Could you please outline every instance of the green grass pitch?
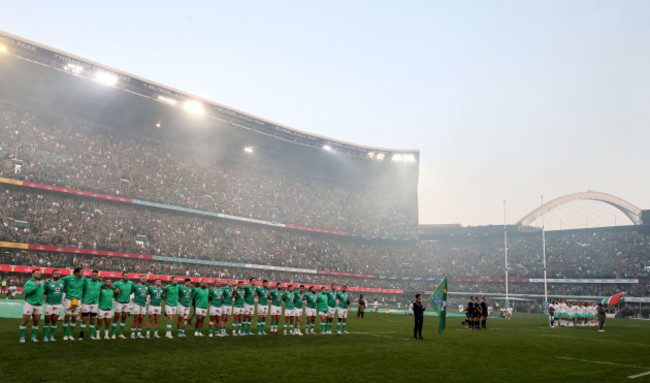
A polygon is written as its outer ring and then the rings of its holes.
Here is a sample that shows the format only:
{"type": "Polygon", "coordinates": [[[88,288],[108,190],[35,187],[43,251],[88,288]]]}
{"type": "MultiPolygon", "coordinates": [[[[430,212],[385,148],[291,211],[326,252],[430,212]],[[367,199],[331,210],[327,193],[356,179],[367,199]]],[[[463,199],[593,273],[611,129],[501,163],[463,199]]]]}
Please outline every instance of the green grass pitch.
{"type": "Polygon", "coordinates": [[[364,319],[349,318],[347,336],[322,335],[298,336],[256,336],[217,338],[195,338],[188,326],[188,339],[163,339],[80,341],[61,342],[61,324],[58,331],[56,343],[18,343],[18,319],[0,319],[0,374],[2,382],[187,382],[236,382],[240,381],[297,382],[411,382],[415,381],[438,382],[564,382],[650,381],[650,321],[607,319],[605,333],[598,333],[594,328],[548,328],[543,315],[516,314],[512,320],[492,319],[488,321],[488,330],[467,330],[460,326],[461,318],[448,318],[447,328],[441,336],[437,334],[437,318],[425,317],[424,340],[413,340],[412,335],[412,316],[368,313],[364,319]]]}

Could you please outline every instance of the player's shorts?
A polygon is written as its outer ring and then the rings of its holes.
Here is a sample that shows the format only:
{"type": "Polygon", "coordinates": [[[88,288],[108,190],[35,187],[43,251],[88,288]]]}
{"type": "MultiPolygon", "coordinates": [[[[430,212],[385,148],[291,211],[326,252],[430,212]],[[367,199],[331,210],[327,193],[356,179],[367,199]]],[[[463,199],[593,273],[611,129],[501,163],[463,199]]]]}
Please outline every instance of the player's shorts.
{"type": "Polygon", "coordinates": [[[317,315],[316,309],[312,308],[305,308],[306,316],[309,317],[313,317],[317,315]]]}
{"type": "Polygon", "coordinates": [[[293,309],[287,310],[289,309],[285,309],[284,316],[287,317],[294,317],[295,315],[295,310],[293,309]]]}
{"type": "Polygon", "coordinates": [[[99,309],[98,306],[98,304],[82,304],[82,313],[85,314],[93,313],[97,314],[99,309]]]}
{"type": "Polygon", "coordinates": [[[268,314],[269,308],[268,304],[259,304],[258,302],[257,306],[257,310],[258,316],[265,316],[268,314]]]}
{"type": "Polygon", "coordinates": [[[336,308],[334,307],[328,307],[327,316],[330,317],[334,317],[335,315],[336,308]]]}
{"type": "Polygon", "coordinates": [[[280,306],[274,306],[272,305],[270,310],[271,316],[278,316],[282,314],[282,307],[280,306]]]}
{"type": "Polygon", "coordinates": [[[195,315],[200,316],[206,316],[207,314],[208,309],[206,308],[201,308],[195,307],[194,311],[195,315]]]}
{"type": "Polygon", "coordinates": [[[244,306],[244,315],[253,315],[255,310],[255,306],[254,305],[250,305],[245,303],[244,306]]]}
{"type": "Polygon", "coordinates": [[[222,305],[221,310],[222,315],[231,315],[232,313],[232,306],[223,306],[222,305]]]}
{"type": "Polygon", "coordinates": [[[23,308],[23,315],[35,315],[39,316],[42,314],[43,310],[43,306],[41,305],[39,306],[33,305],[27,302],[25,302],[23,308]]]}
{"type": "Polygon", "coordinates": [[[162,307],[160,306],[155,306],[149,305],[148,312],[149,315],[161,315],[162,309],[162,307]]]}
{"type": "Polygon", "coordinates": [[[244,314],[244,308],[242,307],[234,307],[233,310],[233,314],[235,315],[239,315],[244,314]]]}
{"type": "Polygon", "coordinates": [[[81,307],[80,303],[80,299],[74,299],[70,300],[68,299],[64,299],[64,303],[63,303],[65,314],[68,315],[74,314],[77,315],[80,313],[81,307]]]}
{"type": "Polygon", "coordinates": [[[186,307],[180,304],[178,304],[176,308],[176,314],[184,316],[188,316],[190,311],[189,307],[186,307]]]}
{"type": "Polygon", "coordinates": [[[133,315],[145,315],[147,310],[146,311],[146,306],[141,306],[137,304],[134,304],[133,307],[133,315]]]}
{"type": "Polygon", "coordinates": [[[209,311],[210,311],[209,315],[212,316],[221,316],[222,314],[222,307],[217,307],[211,306],[209,311]]]}
{"type": "Polygon", "coordinates": [[[341,319],[346,319],[347,317],[348,309],[344,309],[340,308],[338,310],[338,318],[341,319]]]}
{"type": "Polygon", "coordinates": [[[321,316],[327,316],[327,311],[318,311],[318,315],[321,316]]]}
{"type": "Polygon", "coordinates": [[[176,315],[177,311],[177,307],[176,306],[172,306],[166,305],[165,308],[165,314],[168,315],[172,315],[172,316],[176,315]]]}
{"type": "Polygon", "coordinates": [[[45,307],[45,315],[55,315],[60,316],[61,311],[63,308],[63,304],[53,305],[46,304],[45,307]]]}
{"type": "Polygon", "coordinates": [[[294,316],[297,317],[302,317],[304,310],[304,308],[297,308],[295,309],[294,310],[294,316]]]}
{"type": "Polygon", "coordinates": [[[112,311],[110,310],[105,310],[99,309],[99,312],[97,318],[101,320],[102,319],[108,319],[112,318],[112,311]]]}
{"type": "Polygon", "coordinates": [[[131,303],[126,303],[114,302],[114,312],[117,313],[130,313],[131,309],[131,303]]]}

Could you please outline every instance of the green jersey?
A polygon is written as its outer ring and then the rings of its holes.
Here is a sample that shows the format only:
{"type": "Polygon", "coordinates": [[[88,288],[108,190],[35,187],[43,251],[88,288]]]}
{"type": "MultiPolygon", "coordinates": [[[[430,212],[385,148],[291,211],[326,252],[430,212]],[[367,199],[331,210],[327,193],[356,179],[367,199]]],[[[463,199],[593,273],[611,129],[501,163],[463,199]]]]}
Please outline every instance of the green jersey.
{"type": "Polygon", "coordinates": [[[84,290],[82,302],[84,304],[97,304],[99,301],[99,296],[100,290],[103,285],[103,282],[99,280],[93,280],[90,278],[86,278],[84,285],[84,290]]]}
{"type": "Polygon", "coordinates": [[[28,303],[34,306],[43,306],[44,286],[42,282],[37,286],[36,284],[37,280],[30,278],[24,286],[25,300],[28,303]]]}
{"type": "Polygon", "coordinates": [[[287,291],[282,295],[282,299],[285,303],[285,310],[292,310],[295,308],[294,299],[294,292],[291,292],[287,291]]]}
{"type": "Polygon", "coordinates": [[[209,297],[211,304],[212,307],[216,307],[218,308],[222,307],[223,303],[223,290],[220,288],[212,288],[214,289],[210,289],[210,293],[209,297]]]}
{"type": "Polygon", "coordinates": [[[318,312],[327,312],[328,310],[328,294],[326,293],[320,293],[316,298],[316,303],[318,312]]]}
{"type": "Polygon", "coordinates": [[[294,298],[293,300],[295,305],[295,308],[300,309],[303,307],[303,298],[304,298],[306,294],[305,293],[301,293],[298,291],[293,292],[294,298]]]}
{"type": "Polygon", "coordinates": [[[148,293],[150,297],[150,305],[153,306],[157,307],[161,306],[162,300],[162,298],[164,291],[163,287],[161,287],[149,286],[148,291],[148,293]]]}
{"type": "Polygon", "coordinates": [[[138,305],[138,306],[145,307],[147,303],[147,299],[149,291],[149,286],[145,284],[137,284],[134,288],[134,303],[138,305]]]}
{"type": "Polygon", "coordinates": [[[282,296],[283,294],[281,290],[273,290],[269,292],[269,296],[271,299],[271,305],[276,307],[282,305],[282,296]]]}
{"type": "Polygon", "coordinates": [[[225,286],[221,288],[223,292],[223,305],[227,307],[232,307],[233,300],[233,296],[234,288],[225,286]]]}
{"type": "Polygon", "coordinates": [[[179,304],[186,308],[190,306],[191,299],[192,297],[192,293],[194,289],[192,286],[187,287],[184,285],[178,285],[179,304]]]}
{"type": "Polygon", "coordinates": [[[82,299],[85,282],[86,278],[82,276],[78,278],[73,274],[62,278],[65,284],[66,300],[78,299],[82,299]]]}
{"type": "Polygon", "coordinates": [[[327,289],[326,294],[328,299],[327,302],[328,307],[333,308],[336,306],[336,291],[328,290],[327,289]]]}
{"type": "Polygon", "coordinates": [[[45,284],[44,289],[44,293],[47,297],[45,303],[49,305],[62,305],[63,294],[65,286],[63,281],[61,280],[55,282],[51,280],[45,284]]]}
{"type": "Polygon", "coordinates": [[[233,291],[234,303],[234,307],[239,308],[243,308],[245,300],[244,299],[245,289],[236,289],[233,291]]]}
{"type": "Polygon", "coordinates": [[[135,287],[134,282],[129,280],[125,281],[122,279],[120,279],[111,286],[112,290],[120,289],[115,298],[118,303],[126,304],[130,303],[130,297],[135,287]]]}
{"type": "Polygon", "coordinates": [[[310,292],[310,293],[305,294],[306,307],[311,309],[315,309],[316,307],[316,294],[310,292]]]}
{"type": "Polygon", "coordinates": [[[254,305],[255,301],[255,286],[248,285],[244,285],[244,295],[245,303],[249,305],[254,305]]]}
{"type": "Polygon", "coordinates": [[[343,309],[347,309],[348,307],[348,294],[347,292],[343,293],[344,292],[338,292],[336,295],[339,301],[339,308],[343,309]]]}
{"type": "Polygon", "coordinates": [[[210,289],[209,289],[205,287],[199,287],[195,289],[194,288],[192,295],[192,299],[194,299],[196,308],[202,308],[206,309],[208,308],[210,289]]]}
{"type": "Polygon", "coordinates": [[[178,305],[179,291],[179,285],[170,284],[164,287],[164,294],[166,295],[165,302],[166,306],[172,307],[176,307],[178,305]]]}
{"type": "Polygon", "coordinates": [[[258,297],[258,305],[267,306],[268,306],[268,303],[269,293],[268,289],[260,286],[259,286],[255,288],[255,292],[258,297]]]}
{"type": "Polygon", "coordinates": [[[114,291],[112,287],[110,288],[103,287],[100,289],[99,298],[99,309],[102,310],[107,311],[112,310],[113,306],[113,303],[114,291]]]}

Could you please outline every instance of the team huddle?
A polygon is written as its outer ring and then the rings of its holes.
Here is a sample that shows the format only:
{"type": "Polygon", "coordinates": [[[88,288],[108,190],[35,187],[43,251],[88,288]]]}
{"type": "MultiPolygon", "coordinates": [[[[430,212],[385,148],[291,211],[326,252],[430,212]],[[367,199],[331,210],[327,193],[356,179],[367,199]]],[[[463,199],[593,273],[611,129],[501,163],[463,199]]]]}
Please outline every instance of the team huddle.
{"type": "Polygon", "coordinates": [[[194,336],[203,337],[205,317],[209,317],[208,336],[228,336],[227,325],[232,314],[231,331],[232,336],[254,335],[251,329],[257,311],[257,335],[267,335],[267,319],[270,309],[269,334],[278,335],[283,324],[283,335],[301,335],[301,321],[304,312],[306,318],[304,328],[305,334],[317,334],[315,330],[316,318],[320,318],[320,334],[332,334],[332,328],[336,323],[337,335],[347,334],[347,313],[350,302],[344,285],[339,292],[333,283],[329,289],[321,286],[319,294],[313,285],[307,291],[303,284],[296,289],[289,283],[284,291],[281,283],[276,283],[274,289],[269,288],[269,282],[265,280],[258,286],[255,278],[251,278],[248,285],[241,281],[230,281],[223,287],[218,279],[211,287],[205,279],[201,279],[198,286],[194,286],[188,277],[181,285],[175,276],[169,285],[163,286],[161,279],[156,279],[153,285],[148,285],[146,276],[142,276],[137,284],[130,280],[127,273],[114,283],[110,279],[100,280],[98,271],[92,271],[90,278],[84,277],[81,268],[75,268],[73,274],[62,278],[59,270],[54,270],[50,279],[41,282],[41,270],[34,270],[31,277],[24,286],[25,301],[20,329],[20,342],[24,343],[28,322],[32,320],[31,340],[36,343],[40,319],[44,312],[43,342],[54,341],[60,315],[63,309],[63,340],[73,340],[77,322],[80,317],[79,340],[83,340],[88,327],[90,339],[99,341],[103,325],[105,339],[127,339],[124,334],[127,318],[133,316],[130,331],[130,338],[162,338],[158,332],[163,303],[166,320],[166,338],[173,338],[172,329],[176,317],[176,337],[186,337],[186,328],[190,323],[190,312],[192,307],[195,319],[194,336]],[[284,303],[284,321],[281,320],[284,303]]]}
{"type": "Polygon", "coordinates": [[[549,314],[549,323],[550,327],[554,327],[597,326],[597,305],[593,303],[568,302],[564,298],[550,303],[548,308],[549,314]]]}

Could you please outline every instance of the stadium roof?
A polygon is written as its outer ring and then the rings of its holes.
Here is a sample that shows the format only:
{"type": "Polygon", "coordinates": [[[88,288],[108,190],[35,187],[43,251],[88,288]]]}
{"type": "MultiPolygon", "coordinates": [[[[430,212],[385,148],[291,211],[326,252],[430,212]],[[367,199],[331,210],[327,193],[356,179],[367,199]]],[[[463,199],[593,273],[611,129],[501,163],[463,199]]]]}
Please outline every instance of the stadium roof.
{"type": "Polygon", "coordinates": [[[419,150],[383,148],[359,145],[294,129],[230,107],[115,69],[8,33],[0,30],[0,52],[74,76],[105,84],[132,94],[148,98],[157,102],[173,105],[191,112],[200,113],[217,120],[224,121],[236,126],[282,140],[310,147],[323,148],[351,156],[374,159],[399,160],[419,162],[419,150]]]}

